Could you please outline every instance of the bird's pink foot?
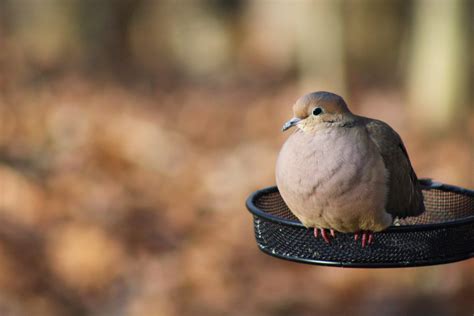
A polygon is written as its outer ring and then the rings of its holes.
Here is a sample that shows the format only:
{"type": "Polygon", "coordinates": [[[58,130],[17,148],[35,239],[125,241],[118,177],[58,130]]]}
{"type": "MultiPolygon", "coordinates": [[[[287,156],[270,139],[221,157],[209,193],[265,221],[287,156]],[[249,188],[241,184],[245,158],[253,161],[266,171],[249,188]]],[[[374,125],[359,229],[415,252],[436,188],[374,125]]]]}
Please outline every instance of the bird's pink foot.
{"type": "MultiPolygon", "coordinates": [[[[322,237],[326,243],[330,243],[330,240],[328,235],[326,229],[322,228],[314,228],[314,235],[317,239],[318,235],[318,231],[320,232],[322,237]]],[[[333,229],[329,229],[329,233],[334,239],[335,237],[335,232],[333,229]]]]}
{"type": "Polygon", "coordinates": [[[373,232],[367,231],[363,231],[359,232],[356,232],[354,235],[354,240],[356,241],[358,240],[360,235],[361,235],[361,240],[362,246],[363,248],[367,245],[365,244],[369,245],[372,243],[373,239],[373,232]]]}

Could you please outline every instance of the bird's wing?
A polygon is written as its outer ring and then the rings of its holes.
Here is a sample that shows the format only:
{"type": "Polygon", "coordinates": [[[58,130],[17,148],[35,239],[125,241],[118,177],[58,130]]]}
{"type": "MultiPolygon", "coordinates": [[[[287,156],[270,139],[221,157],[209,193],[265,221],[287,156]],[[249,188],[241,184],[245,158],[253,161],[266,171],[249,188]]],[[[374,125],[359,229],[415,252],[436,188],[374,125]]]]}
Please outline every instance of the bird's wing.
{"type": "Polygon", "coordinates": [[[405,147],[399,135],[388,125],[381,121],[367,119],[365,126],[371,139],[376,145],[383,159],[385,166],[388,171],[388,193],[386,205],[386,211],[395,217],[417,216],[425,210],[421,189],[416,175],[412,167],[405,147]]]}

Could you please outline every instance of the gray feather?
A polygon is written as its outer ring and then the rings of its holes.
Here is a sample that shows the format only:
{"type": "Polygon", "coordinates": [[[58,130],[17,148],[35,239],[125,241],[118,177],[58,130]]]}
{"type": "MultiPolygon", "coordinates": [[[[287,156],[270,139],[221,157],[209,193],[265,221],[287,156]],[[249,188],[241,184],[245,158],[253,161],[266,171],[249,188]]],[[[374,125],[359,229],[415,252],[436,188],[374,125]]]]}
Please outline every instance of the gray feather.
{"type": "Polygon", "coordinates": [[[416,216],[422,213],[425,209],[423,201],[423,197],[417,177],[412,167],[405,147],[399,135],[388,125],[381,121],[364,118],[365,125],[371,139],[376,145],[383,159],[385,166],[388,171],[388,193],[386,205],[386,211],[395,217],[403,218],[409,216],[416,216]]]}

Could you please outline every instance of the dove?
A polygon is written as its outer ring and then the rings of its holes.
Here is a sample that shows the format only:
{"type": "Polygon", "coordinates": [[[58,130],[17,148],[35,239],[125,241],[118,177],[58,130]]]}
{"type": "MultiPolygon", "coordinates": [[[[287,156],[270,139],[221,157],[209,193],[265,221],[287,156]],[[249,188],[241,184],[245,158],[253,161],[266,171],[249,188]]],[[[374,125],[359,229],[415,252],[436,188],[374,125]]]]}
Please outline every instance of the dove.
{"type": "Polygon", "coordinates": [[[333,93],[320,91],[307,94],[298,99],[293,106],[294,117],[285,123],[282,130],[286,131],[292,127],[297,127],[283,145],[278,156],[275,170],[277,187],[283,199],[291,211],[305,227],[314,229],[314,236],[318,238],[318,230],[325,242],[330,243],[330,236],[336,237],[336,232],[345,233],[353,233],[356,241],[361,238],[362,248],[373,242],[373,233],[384,230],[392,224],[395,218],[420,215],[425,209],[421,189],[402,140],[398,134],[387,124],[382,121],[353,114],[342,97],[333,93]]]}

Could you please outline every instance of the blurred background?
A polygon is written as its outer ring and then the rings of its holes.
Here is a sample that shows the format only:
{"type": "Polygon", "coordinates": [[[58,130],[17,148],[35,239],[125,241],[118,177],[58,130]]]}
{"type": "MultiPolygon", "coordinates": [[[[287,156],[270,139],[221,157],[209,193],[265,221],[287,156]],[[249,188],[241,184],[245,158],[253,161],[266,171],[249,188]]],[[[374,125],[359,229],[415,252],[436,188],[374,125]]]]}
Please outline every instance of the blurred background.
{"type": "Polygon", "coordinates": [[[317,267],[286,262],[263,255],[255,244],[251,219],[243,200],[255,189],[274,184],[274,165],[278,150],[288,135],[280,132],[281,125],[291,116],[291,106],[298,97],[310,91],[327,90],[342,94],[354,112],[386,121],[402,135],[418,176],[474,189],[474,113],[473,109],[474,43],[474,1],[453,0],[267,1],[222,0],[180,1],[124,0],[0,0],[0,315],[133,315],[398,315],[472,315],[474,311],[474,260],[427,268],[366,270],[317,267]]]}

